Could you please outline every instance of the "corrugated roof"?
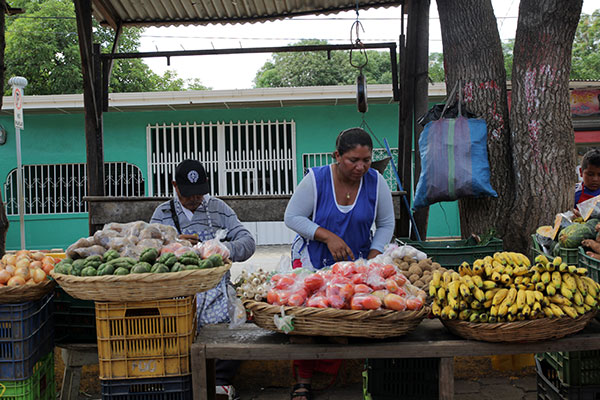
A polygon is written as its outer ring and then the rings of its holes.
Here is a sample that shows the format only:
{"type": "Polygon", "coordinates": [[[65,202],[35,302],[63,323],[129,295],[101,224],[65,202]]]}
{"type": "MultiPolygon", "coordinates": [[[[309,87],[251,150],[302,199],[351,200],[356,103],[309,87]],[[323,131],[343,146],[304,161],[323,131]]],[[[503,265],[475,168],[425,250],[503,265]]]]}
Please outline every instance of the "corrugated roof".
{"type": "MultiPolygon", "coordinates": [[[[305,15],[326,14],[356,9],[357,0],[92,0],[93,14],[95,19],[102,24],[111,25],[114,29],[119,23],[123,26],[147,26],[196,24],[194,25],[261,22],[305,15]]],[[[358,0],[359,8],[387,7],[403,5],[404,0],[358,0]]]]}

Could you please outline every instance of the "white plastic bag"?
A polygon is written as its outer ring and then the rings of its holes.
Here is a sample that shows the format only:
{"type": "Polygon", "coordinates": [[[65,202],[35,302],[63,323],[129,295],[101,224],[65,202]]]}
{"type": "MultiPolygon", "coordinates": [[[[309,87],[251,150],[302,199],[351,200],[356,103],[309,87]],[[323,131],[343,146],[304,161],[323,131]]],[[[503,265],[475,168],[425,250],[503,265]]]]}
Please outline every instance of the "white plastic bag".
{"type": "Polygon", "coordinates": [[[214,238],[204,242],[197,244],[194,248],[200,255],[203,259],[208,257],[214,254],[220,254],[224,260],[229,259],[230,255],[230,250],[221,242],[226,238],[227,234],[227,230],[223,229],[219,229],[215,234],[214,238]]]}
{"type": "Polygon", "coordinates": [[[236,296],[236,291],[233,286],[227,284],[228,310],[230,320],[229,327],[230,329],[234,329],[243,325],[246,321],[246,311],[240,299],[236,296]]]}
{"type": "Polygon", "coordinates": [[[384,256],[389,256],[393,258],[402,258],[406,256],[416,259],[418,261],[420,261],[427,258],[427,254],[409,245],[408,246],[400,241],[401,245],[393,243],[387,245],[384,252],[384,256]]]}

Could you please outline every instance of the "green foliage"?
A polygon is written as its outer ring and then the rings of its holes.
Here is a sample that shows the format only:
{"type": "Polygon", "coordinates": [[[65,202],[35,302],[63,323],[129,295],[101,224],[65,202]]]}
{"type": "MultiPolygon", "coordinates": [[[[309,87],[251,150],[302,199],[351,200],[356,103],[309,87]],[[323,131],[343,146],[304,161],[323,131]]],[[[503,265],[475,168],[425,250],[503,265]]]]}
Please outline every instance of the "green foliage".
{"type": "MultiPolygon", "coordinates": [[[[345,85],[354,84],[359,70],[350,65],[349,51],[331,51],[329,60],[325,51],[314,52],[274,53],[271,59],[264,64],[258,71],[254,80],[255,87],[287,87],[333,85],[345,85]]],[[[392,83],[390,56],[388,52],[366,51],[368,62],[363,71],[368,83],[392,83]]],[[[306,45],[320,45],[327,44],[326,40],[306,39],[293,44],[293,46],[306,45]]],[[[353,64],[359,65],[363,63],[365,57],[357,52],[353,52],[353,64]]]]}
{"type": "MultiPolygon", "coordinates": [[[[25,9],[25,14],[6,18],[6,47],[5,56],[6,78],[17,75],[28,78],[27,95],[39,95],[81,93],[83,88],[78,38],[73,0],[13,0],[11,6],[25,9]]],[[[186,82],[178,77],[174,71],[168,71],[161,76],[155,73],[140,59],[114,60],[109,89],[112,92],[128,92],[170,90],[185,90],[186,82]]],[[[142,30],[138,28],[125,28],[120,38],[118,52],[138,52],[142,30]]],[[[110,52],[113,42],[114,30],[94,24],[94,43],[100,43],[103,52],[110,52]]],[[[203,88],[200,82],[193,82],[195,89],[203,88]]],[[[10,94],[10,88],[5,87],[4,94],[10,94]]]]}
{"type": "Polygon", "coordinates": [[[504,63],[506,74],[506,79],[511,81],[512,77],[513,63],[514,43],[514,39],[511,39],[502,43],[502,48],[504,59],[504,63]]]}
{"type": "Polygon", "coordinates": [[[572,52],[572,56],[571,79],[581,79],[600,80],[600,8],[589,15],[583,14],[580,19],[575,36],[572,52]]]}
{"type": "Polygon", "coordinates": [[[429,77],[432,82],[445,82],[445,76],[443,60],[443,53],[434,52],[429,55],[429,77]]]}

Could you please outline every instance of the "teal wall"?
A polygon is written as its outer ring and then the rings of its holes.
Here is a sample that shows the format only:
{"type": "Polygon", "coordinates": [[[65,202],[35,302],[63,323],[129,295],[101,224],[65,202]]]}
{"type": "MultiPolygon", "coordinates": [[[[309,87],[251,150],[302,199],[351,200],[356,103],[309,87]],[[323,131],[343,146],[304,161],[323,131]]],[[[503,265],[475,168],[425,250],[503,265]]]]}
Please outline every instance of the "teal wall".
{"type": "MultiPolygon", "coordinates": [[[[294,120],[296,128],[297,179],[302,177],[302,154],[333,151],[336,136],[343,129],[361,124],[362,116],[353,105],[339,106],[299,106],[295,107],[168,111],[109,112],[104,114],[104,161],[124,161],[137,165],[143,173],[148,190],[146,150],[146,125],[179,122],[206,122],[229,121],[294,120]]],[[[21,133],[22,163],[27,164],[82,163],[86,158],[83,114],[29,114],[25,110],[24,129],[21,133]]],[[[87,213],[44,216],[25,216],[26,240],[28,248],[64,248],[88,233],[87,213]]],[[[397,146],[398,113],[396,104],[371,104],[365,118],[378,139],[386,138],[392,148],[397,146]]],[[[439,206],[432,207],[429,228],[429,236],[449,236],[458,235],[458,212],[455,205],[448,203],[444,207],[446,217],[439,206]]],[[[16,154],[15,135],[12,115],[2,115],[0,122],[7,130],[8,136],[7,144],[0,146],[0,181],[2,193],[9,172],[16,167],[16,154]]],[[[20,248],[19,217],[9,217],[11,224],[8,234],[7,249],[20,248]]]]}

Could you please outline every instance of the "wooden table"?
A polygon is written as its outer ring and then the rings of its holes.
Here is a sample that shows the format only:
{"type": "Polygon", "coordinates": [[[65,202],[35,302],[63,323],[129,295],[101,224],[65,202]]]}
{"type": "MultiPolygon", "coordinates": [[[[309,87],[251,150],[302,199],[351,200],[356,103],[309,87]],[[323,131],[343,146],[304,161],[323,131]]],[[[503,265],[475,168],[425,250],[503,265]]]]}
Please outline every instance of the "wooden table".
{"type": "Polygon", "coordinates": [[[512,344],[506,343],[493,343],[465,340],[453,335],[437,320],[424,320],[414,331],[403,337],[383,340],[350,339],[348,344],[314,343],[290,343],[290,336],[261,329],[252,324],[246,324],[240,328],[232,330],[225,324],[203,327],[191,348],[193,390],[194,400],[214,400],[214,360],[283,360],[306,359],[351,359],[374,358],[440,358],[439,375],[439,398],[445,400],[452,399],[454,393],[453,356],[484,356],[504,354],[538,353],[552,351],[600,350],[600,323],[594,320],[580,333],[556,340],[540,342],[512,344]]]}

